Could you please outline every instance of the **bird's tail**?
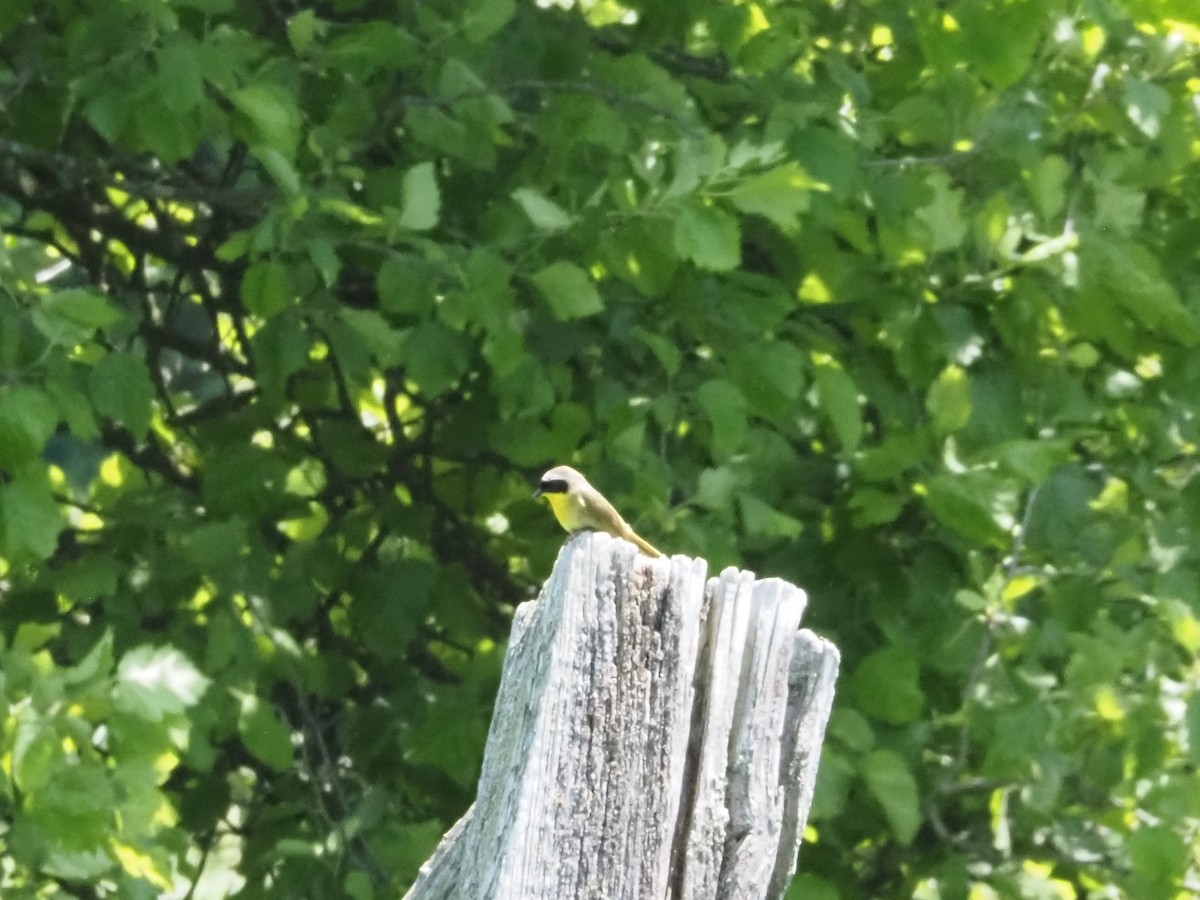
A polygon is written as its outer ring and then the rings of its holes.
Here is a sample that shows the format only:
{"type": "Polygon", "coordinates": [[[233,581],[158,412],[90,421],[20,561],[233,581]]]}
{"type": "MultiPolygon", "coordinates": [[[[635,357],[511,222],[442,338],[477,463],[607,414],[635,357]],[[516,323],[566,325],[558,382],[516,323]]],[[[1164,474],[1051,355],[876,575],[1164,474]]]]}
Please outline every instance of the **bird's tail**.
{"type": "Polygon", "coordinates": [[[643,554],[649,557],[660,557],[664,555],[656,548],[638,535],[630,528],[625,537],[636,545],[643,554]]]}

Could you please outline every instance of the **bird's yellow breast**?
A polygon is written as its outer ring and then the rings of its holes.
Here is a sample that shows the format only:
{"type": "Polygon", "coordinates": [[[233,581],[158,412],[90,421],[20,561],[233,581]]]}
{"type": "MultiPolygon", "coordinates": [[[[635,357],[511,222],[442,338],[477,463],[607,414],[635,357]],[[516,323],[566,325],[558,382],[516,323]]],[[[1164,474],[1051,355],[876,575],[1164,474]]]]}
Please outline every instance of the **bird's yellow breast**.
{"type": "Polygon", "coordinates": [[[545,495],[557,520],[566,531],[572,532],[591,525],[585,514],[586,510],[583,504],[569,492],[549,493],[545,495]]]}

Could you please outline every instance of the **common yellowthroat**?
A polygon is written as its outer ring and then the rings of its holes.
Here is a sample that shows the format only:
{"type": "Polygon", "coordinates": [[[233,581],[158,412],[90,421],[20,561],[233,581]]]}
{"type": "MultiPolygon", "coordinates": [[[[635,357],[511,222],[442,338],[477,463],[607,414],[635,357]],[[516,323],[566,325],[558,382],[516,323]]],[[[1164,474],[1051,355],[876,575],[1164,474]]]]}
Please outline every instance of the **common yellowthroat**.
{"type": "Polygon", "coordinates": [[[634,532],[609,501],[593,487],[581,473],[568,466],[559,466],[545,472],[533,497],[545,496],[559,524],[570,533],[586,530],[600,531],[632,542],[648,557],[661,557],[662,553],[634,532]]]}

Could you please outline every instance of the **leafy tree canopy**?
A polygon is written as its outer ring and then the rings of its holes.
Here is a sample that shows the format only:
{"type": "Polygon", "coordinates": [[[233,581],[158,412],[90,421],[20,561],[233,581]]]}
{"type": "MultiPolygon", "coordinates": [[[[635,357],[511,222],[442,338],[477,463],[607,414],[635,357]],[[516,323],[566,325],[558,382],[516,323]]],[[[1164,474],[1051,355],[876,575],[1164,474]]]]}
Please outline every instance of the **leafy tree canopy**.
{"type": "Polygon", "coordinates": [[[0,599],[0,894],[7,898],[395,897],[472,795],[510,613],[547,575],[563,534],[528,497],[533,476],[555,462],[582,467],[655,545],[789,579],[810,590],[810,623],[841,646],[845,666],[795,898],[1172,898],[1200,893],[1200,568],[1200,287],[1200,14],[1194,0],[577,0],[326,0],[6,0],[0,7],[0,599]]]}

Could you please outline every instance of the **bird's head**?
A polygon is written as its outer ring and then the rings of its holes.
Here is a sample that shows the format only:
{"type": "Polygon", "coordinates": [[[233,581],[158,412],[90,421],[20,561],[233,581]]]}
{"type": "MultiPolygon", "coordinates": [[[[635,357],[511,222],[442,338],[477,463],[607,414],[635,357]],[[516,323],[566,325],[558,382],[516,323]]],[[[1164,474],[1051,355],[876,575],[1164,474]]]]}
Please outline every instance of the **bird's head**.
{"type": "Polygon", "coordinates": [[[568,466],[558,466],[547,471],[541,478],[538,486],[533,495],[535,498],[545,495],[564,494],[570,491],[572,487],[586,485],[586,479],[579,472],[568,466]]]}

